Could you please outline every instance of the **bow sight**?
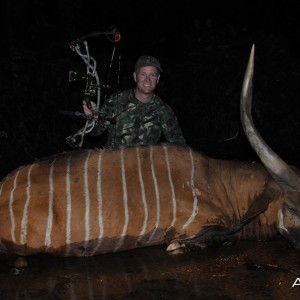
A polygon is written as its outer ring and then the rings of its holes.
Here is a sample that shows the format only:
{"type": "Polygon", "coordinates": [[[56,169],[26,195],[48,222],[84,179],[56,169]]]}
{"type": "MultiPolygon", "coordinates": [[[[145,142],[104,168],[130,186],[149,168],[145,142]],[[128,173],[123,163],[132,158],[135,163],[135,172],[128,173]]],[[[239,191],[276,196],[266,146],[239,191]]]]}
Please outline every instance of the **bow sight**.
{"type": "MultiPolygon", "coordinates": [[[[67,144],[73,148],[81,148],[83,144],[85,134],[92,131],[97,122],[105,122],[105,120],[98,120],[99,118],[98,114],[101,101],[101,88],[108,88],[100,80],[97,70],[97,63],[94,57],[90,56],[88,45],[86,39],[92,37],[96,37],[100,35],[105,35],[112,42],[117,43],[121,38],[119,31],[116,27],[111,27],[108,31],[104,32],[95,32],[81,37],[69,43],[71,50],[77,53],[82,59],[86,65],[86,75],[80,75],[74,71],[69,71],[69,82],[73,82],[79,79],[85,81],[84,100],[92,112],[92,116],[86,116],[80,113],[72,113],[76,115],[81,115],[85,117],[86,121],[85,126],[78,131],[73,135],[67,137],[66,140],[67,144]],[[93,95],[97,97],[96,108],[92,109],[90,99],[93,95]]],[[[63,112],[63,113],[71,114],[67,112],[63,112]]],[[[114,56],[114,49],[113,54],[114,56]]]]}

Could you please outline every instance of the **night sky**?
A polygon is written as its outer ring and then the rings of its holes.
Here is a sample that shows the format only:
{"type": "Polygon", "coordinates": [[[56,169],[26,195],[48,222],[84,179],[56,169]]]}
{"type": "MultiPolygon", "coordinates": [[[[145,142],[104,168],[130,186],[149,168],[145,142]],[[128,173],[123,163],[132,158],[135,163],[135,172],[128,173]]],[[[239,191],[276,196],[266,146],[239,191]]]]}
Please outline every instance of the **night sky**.
{"type": "MultiPolygon", "coordinates": [[[[160,58],[164,71],[156,93],[174,109],[187,141],[190,146],[209,155],[226,159],[253,159],[254,155],[242,132],[239,114],[239,99],[243,77],[252,44],[256,46],[255,62],[253,115],[256,126],[270,146],[290,163],[298,164],[300,140],[299,107],[299,41],[300,15],[296,5],[297,1],[265,1],[261,0],[219,1],[180,1],[176,4],[168,1],[90,1],[73,0],[55,1],[29,0],[23,1],[1,0],[2,55],[1,59],[0,104],[1,112],[0,131],[4,132],[0,140],[1,177],[19,165],[59,152],[72,150],[65,144],[65,138],[83,127],[85,120],[79,117],[72,117],[62,114],[60,110],[80,111],[84,92],[84,82],[69,83],[68,72],[75,69],[84,72],[85,65],[79,56],[69,48],[69,42],[93,32],[105,32],[112,26],[118,27],[122,37],[121,42],[113,43],[104,35],[87,39],[91,55],[97,59],[99,77],[110,86],[104,96],[133,86],[132,77],[133,65],[140,55],[148,54],[160,58]]],[[[104,137],[95,139],[87,138],[83,148],[102,146],[104,137]]]]}

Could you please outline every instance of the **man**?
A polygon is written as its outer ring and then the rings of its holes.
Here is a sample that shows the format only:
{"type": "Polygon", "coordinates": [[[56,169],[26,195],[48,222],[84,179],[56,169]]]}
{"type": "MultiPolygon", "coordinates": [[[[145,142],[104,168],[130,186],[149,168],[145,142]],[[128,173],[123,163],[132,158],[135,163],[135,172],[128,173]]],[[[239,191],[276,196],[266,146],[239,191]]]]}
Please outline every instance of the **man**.
{"type": "MultiPolygon", "coordinates": [[[[95,135],[102,134],[104,130],[108,129],[107,138],[107,142],[103,147],[113,149],[141,145],[152,145],[158,143],[163,132],[166,140],[171,143],[184,144],[186,143],[176,117],[170,106],[162,101],[154,92],[159,81],[162,70],[159,60],[151,56],[141,56],[136,63],[133,74],[133,78],[136,83],[136,88],[115,93],[109,97],[100,109],[99,116],[104,118],[105,122],[99,122],[95,127],[90,134],[95,135]]],[[[84,100],[83,107],[85,115],[89,116],[96,107],[95,103],[91,102],[91,106],[92,110],[88,108],[84,100]]]]}

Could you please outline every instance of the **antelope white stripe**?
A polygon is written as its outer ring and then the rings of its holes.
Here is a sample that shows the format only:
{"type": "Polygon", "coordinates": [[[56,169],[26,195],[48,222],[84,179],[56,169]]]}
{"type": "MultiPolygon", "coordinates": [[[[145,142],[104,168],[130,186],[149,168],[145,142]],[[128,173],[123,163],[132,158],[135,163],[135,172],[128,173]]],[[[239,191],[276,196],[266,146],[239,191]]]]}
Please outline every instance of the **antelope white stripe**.
{"type": "Polygon", "coordinates": [[[14,192],[17,186],[17,179],[20,171],[18,171],[15,176],[14,181],[14,183],[13,188],[10,193],[9,208],[11,223],[11,232],[12,240],[15,244],[16,241],[15,236],[15,222],[13,208],[14,196],[14,192]]]}
{"type": "Polygon", "coordinates": [[[139,235],[138,241],[140,240],[145,233],[147,225],[148,219],[148,210],[146,198],[145,191],[144,183],[142,174],[141,163],[140,158],[139,147],[136,148],[137,154],[138,169],[139,179],[140,183],[142,200],[144,208],[144,220],[143,225],[141,231],[139,235]]]}
{"type": "Polygon", "coordinates": [[[32,169],[35,164],[34,164],[30,166],[27,176],[27,185],[26,190],[27,196],[23,212],[23,215],[21,225],[21,244],[25,244],[27,241],[27,224],[28,214],[28,210],[30,199],[31,180],[30,179],[32,169]]]}
{"type": "Polygon", "coordinates": [[[148,242],[150,242],[152,239],[158,228],[160,221],[160,198],[158,186],[157,180],[155,172],[154,164],[153,159],[153,148],[151,145],[150,150],[150,156],[151,166],[151,170],[154,186],[156,198],[156,219],[155,228],[149,238],[148,242]]]}
{"type": "Polygon", "coordinates": [[[71,223],[72,203],[71,193],[70,174],[70,165],[71,155],[70,155],[67,160],[66,177],[66,193],[67,207],[66,214],[67,212],[66,221],[66,245],[67,243],[66,254],[68,255],[70,250],[71,236],[71,223]]]}
{"type": "Polygon", "coordinates": [[[85,202],[85,240],[86,244],[89,240],[90,238],[90,195],[89,191],[88,172],[88,161],[91,153],[89,150],[87,153],[86,161],[85,159],[84,174],[84,184],[85,202]]]}
{"type": "Polygon", "coordinates": [[[0,191],[0,196],[1,198],[2,191],[4,184],[5,180],[1,182],[0,181],[1,186],[0,191]]]}
{"type": "Polygon", "coordinates": [[[123,193],[124,213],[124,223],[122,232],[119,240],[114,250],[115,251],[116,251],[123,245],[125,237],[127,230],[129,218],[128,211],[128,198],[126,182],[125,166],[124,159],[124,149],[121,149],[120,152],[121,159],[121,163],[122,183],[123,193]]]}
{"type": "MultiPolygon", "coordinates": [[[[0,188],[0,197],[1,199],[2,189],[5,181],[1,181],[3,182],[0,182],[1,187],[0,188]]],[[[0,236],[0,248],[2,243],[2,238],[0,236]]]]}
{"type": "Polygon", "coordinates": [[[98,217],[99,231],[99,235],[97,244],[95,248],[94,249],[93,254],[95,254],[99,248],[101,244],[104,232],[104,228],[102,210],[103,201],[102,186],[102,155],[105,150],[104,149],[99,151],[98,165],[97,168],[97,190],[98,210],[98,217]]]}
{"type": "Polygon", "coordinates": [[[175,226],[174,225],[176,221],[176,198],[174,186],[171,173],[170,165],[167,148],[164,144],[163,146],[163,150],[164,149],[167,166],[168,174],[169,181],[171,190],[172,197],[173,211],[173,219],[171,224],[169,228],[173,226],[175,226]]]}
{"type": "Polygon", "coordinates": [[[191,187],[194,201],[193,204],[193,209],[192,213],[187,221],[183,226],[183,230],[187,230],[186,229],[194,220],[198,212],[198,199],[195,191],[194,182],[194,161],[192,151],[190,147],[189,149],[189,153],[191,161],[191,187]]]}
{"type": "Polygon", "coordinates": [[[51,243],[51,236],[53,221],[53,176],[54,164],[56,160],[57,159],[54,159],[51,164],[49,176],[49,194],[48,213],[48,218],[46,234],[44,244],[46,247],[50,247],[51,243]]]}

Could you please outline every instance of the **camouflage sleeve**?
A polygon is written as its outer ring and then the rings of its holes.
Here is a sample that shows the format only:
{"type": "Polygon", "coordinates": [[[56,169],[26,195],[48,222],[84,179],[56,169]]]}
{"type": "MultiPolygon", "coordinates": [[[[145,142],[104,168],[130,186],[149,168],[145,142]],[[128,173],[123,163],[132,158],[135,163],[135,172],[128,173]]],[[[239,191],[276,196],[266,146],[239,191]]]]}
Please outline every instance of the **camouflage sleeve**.
{"type": "Polygon", "coordinates": [[[171,108],[167,105],[165,105],[163,109],[161,111],[161,124],[163,131],[164,134],[168,142],[172,143],[181,144],[186,144],[186,142],[181,129],[178,123],[177,118],[175,114],[171,108]]]}

